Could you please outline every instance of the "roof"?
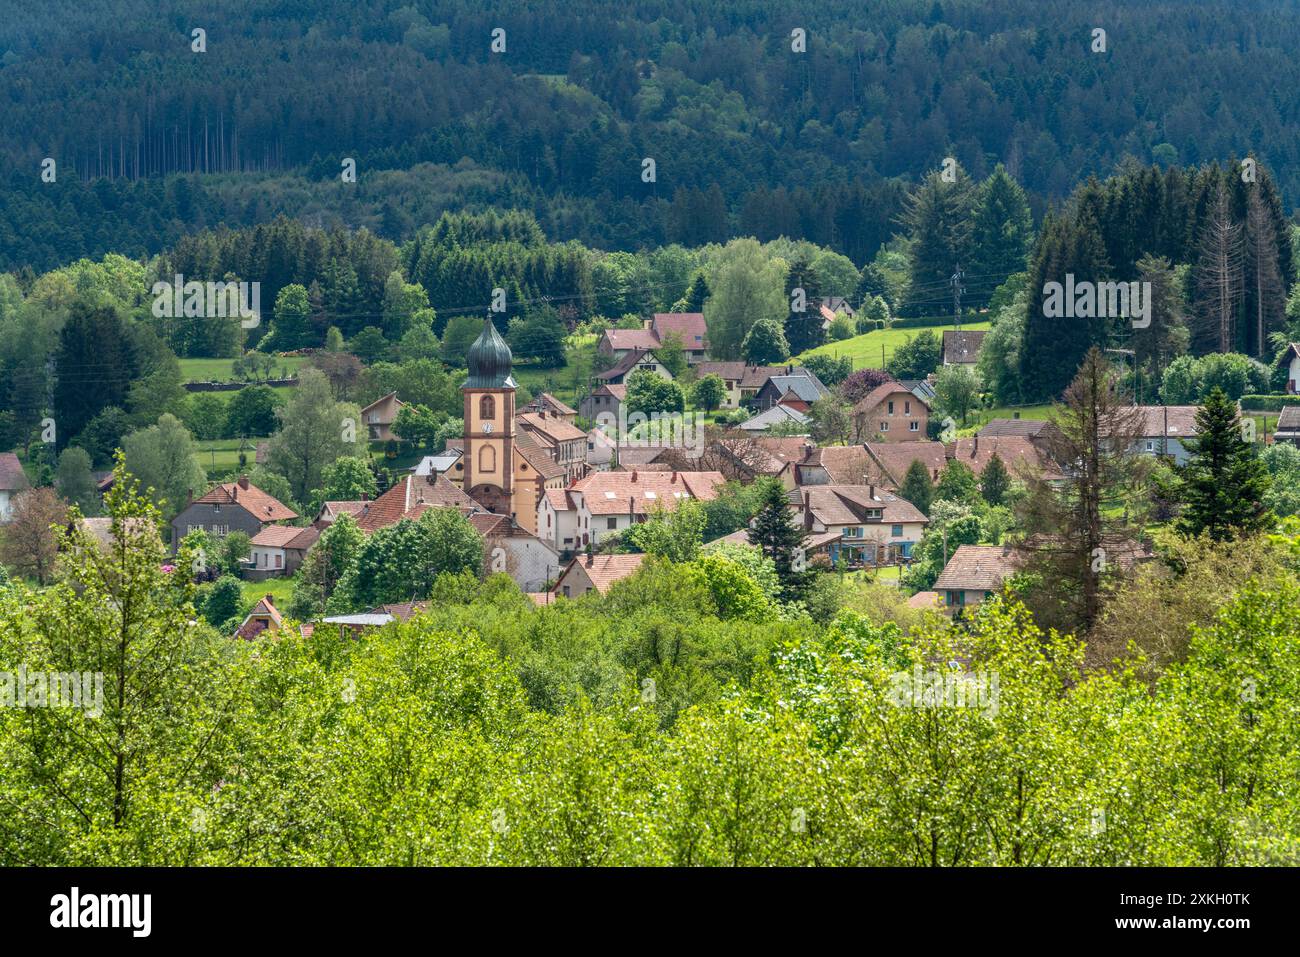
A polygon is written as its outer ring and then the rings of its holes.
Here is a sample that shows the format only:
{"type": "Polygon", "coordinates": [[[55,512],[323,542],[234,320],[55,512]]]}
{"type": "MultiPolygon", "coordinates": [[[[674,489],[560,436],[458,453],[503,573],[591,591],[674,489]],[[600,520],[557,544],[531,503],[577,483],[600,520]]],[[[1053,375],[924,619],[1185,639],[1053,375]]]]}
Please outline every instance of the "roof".
{"type": "Polygon", "coordinates": [[[15,453],[11,452],[0,452],[0,490],[15,491],[30,489],[30,484],[15,453]]]}
{"type": "Polygon", "coordinates": [[[577,411],[556,398],[551,394],[547,392],[541,392],[535,398],[532,404],[545,408],[559,415],[573,416],[577,414],[577,411]]]}
{"type": "Polygon", "coordinates": [[[703,313],[654,313],[651,327],[662,345],[667,334],[676,333],[681,337],[685,348],[689,350],[703,348],[707,343],[707,327],[703,313]]]}
{"type": "Polygon", "coordinates": [[[214,504],[218,505],[237,504],[244,508],[264,523],[268,523],[298,518],[297,513],[286,507],[272,496],[248,482],[247,477],[242,477],[236,482],[219,484],[202,497],[195,500],[195,504],[214,504]]]}
{"type": "Polygon", "coordinates": [[[396,620],[393,615],[386,613],[360,613],[328,617],[323,619],[323,623],[330,624],[357,627],[382,627],[396,620]]]}
{"type": "Polygon", "coordinates": [[[425,477],[431,474],[446,472],[461,458],[463,453],[461,449],[449,449],[437,455],[426,455],[411,470],[416,476],[425,477]]]}
{"type": "Polygon", "coordinates": [[[897,489],[904,482],[906,474],[914,461],[920,461],[933,481],[947,464],[947,453],[942,442],[925,440],[893,443],[866,443],[865,449],[879,467],[878,476],[881,484],[897,489]]]}
{"type": "Polygon", "coordinates": [[[717,489],[726,482],[721,472],[648,471],[635,469],[631,471],[597,472],[573,484],[569,490],[576,496],[580,493],[587,510],[594,515],[626,515],[631,504],[634,514],[647,514],[657,507],[672,511],[680,501],[691,498],[707,501],[717,498],[717,489]]]}
{"type": "Polygon", "coordinates": [[[474,500],[444,476],[422,477],[407,474],[397,481],[389,490],[367,505],[357,517],[359,528],[368,533],[393,524],[404,518],[416,519],[429,507],[455,507],[467,512],[478,510],[478,505],[474,500]]]}
{"type": "Polygon", "coordinates": [[[586,439],[586,433],[577,428],[566,419],[553,414],[542,412],[525,412],[517,415],[516,420],[520,425],[537,431],[556,442],[586,439]]]}
{"type": "Polygon", "coordinates": [[[635,368],[635,366],[648,356],[653,359],[653,355],[647,350],[638,349],[629,352],[612,367],[596,375],[597,380],[605,381],[626,375],[635,368]]]}
{"type": "Polygon", "coordinates": [[[810,420],[808,416],[802,412],[785,405],[778,404],[762,412],[739,424],[737,428],[747,431],[764,431],[772,427],[789,422],[794,422],[802,426],[807,424],[810,420]]]}
{"type": "Polygon", "coordinates": [[[991,420],[978,430],[978,436],[1017,436],[1036,437],[1046,429],[1051,423],[1047,420],[1015,418],[996,418],[991,420]]]}
{"type": "Polygon", "coordinates": [[[371,610],[369,614],[388,615],[400,622],[405,622],[418,613],[425,611],[430,603],[426,601],[416,601],[410,602],[381,605],[371,610]]]}
{"type": "Polygon", "coordinates": [[[804,454],[804,447],[809,441],[806,436],[789,436],[747,435],[738,437],[731,433],[717,440],[714,447],[725,452],[738,463],[754,474],[777,475],[788,463],[800,461],[804,454]]]}
{"type": "Polygon", "coordinates": [[[393,391],[377,399],[371,403],[363,407],[361,410],[363,417],[367,411],[386,403],[391,399],[399,408],[405,404],[401,400],[397,398],[397,392],[393,391]]]}
{"type": "Polygon", "coordinates": [[[909,607],[917,609],[934,609],[941,606],[941,597],[938,592],[931,590],[924,590],[916,593],[908,599],[907,604],[909,607]]]}
{"type": "Polygon", "coordinates": [[[274,604],[272,597],[268,594],[258,600],[235,633],[235,638],[251,639],[256,637],[269,627],[264,620],[254,619],[268,619],[276,629],[284,622],[282,616],[274,604]]]}
{"type": "Polygon", "coordinates": [[[928,524],[928,519],[911,503],[882,488],[865,485],[813,485],[790,490],[786,496],[792,505],[806,507],[816,521],[828,527],[842,525],[913,523],[928,524]],[[879,509],[882,513],[878,519],[869,517],[867,509],[879,509]]]}
{"type": "Polygon", "coordinates": [[[795,397],[809,403],[817,401],[826,394],[825,388],[820,382],[810,375],[778,375],[770,378],[764,388],[772,387],[782,396],[793,393],[795,397]]]}
{"type": "Polygon", "coordinates": [[[324,502],[318,518],[333,520],[343,514],[349,514],[355,517],[360,515],[371,502],[367,500],[356,500],[350,501],[334,500],[324,502]]]}
{"type": "Polygon", "coordinates": [[[562,511],[573,510],[575,507],[567,489],[543,489],[543,498],[549,503],[553,510],[557,511],[562,511]]]}
{"type": "MultiPolygon", "coordinates": [[[[871,457],[865,445],[812,447],[795,466],[795,480],[797,485],[809,484],[809,479],[822,479],[822,472],[826,479],[820,484],[859,485],[883,478],[879,466],[871,457]]],[[[876,483],[884,485],[883,480],[876,483]]]]}
{"type": "Polygon", "coordinates": [[[549,592],[524,592],[525,596],[536,605],[541,606],[546,606],[552,603],[554,596],[549,592]]]}
{"type": "Polygon", "coordinates": [[[476,388],[516,388],[516,383],[511,374],[512,366],[512,355],[508,345],[497,330],[490,314],[485,317],[483,329],[479,336],[466,352],[468,375],[463,387],[476,388]]]}
{"type": "MultiPolygon", "coordinates": [[[[1042,473],[1049,461],[1040,448],[1028,437],[1020,435],[978,436],[957,439],[952,445],[952,458],[970,467],[977,476],[981,474],[995,455],[999,457],[1008,470],[1014,473],[1018,462],[1023,468],[1042,473]]],[[[1061,477],[1053,470],[1046,478],[1061,477]]]]}
{"type": "Polygon", "coordinates": [[[1285,404],[1282,409],[1277,422],[1275,434],[1288,433],[1300,433],[1300,405],[1294,404],[1285,404]]]}
{"type": "Polygon", "coordinates": [[[621,402],[626,400],[626,393],[627,389],[626,385],[620,384],[601,384],[592,390],[592,395],[608,393],[621,402]]]}
{"type": "Polygon", "coordinates": [[[976,361],[985,336],[987,331],[963,330],[945,330],[942,337],[943,353],[943,361],[945,365],[960,363],[972,363],[976,361]]]}
{"type": "Polygon", "coordinates": [[[269,525],[264,527],[255,535],[251,538],[249,544],[255,546],[278,548],[284,548],[305,530],[299,527],[276,525],[269,525]]]}
{"type": "Polygon", "coordinates": [[[506,516],[500,514],[488,512],[474,512],[467,517],[471,524],[484,538],[497,531],[504,522],[508,528],[509,520],[506,516]]]}
{"type": "Polygon", "coordinates": [[[603,343],[608,345],[610,349],[617,351],[631,350],[636,351],[647,351],[659,348],[661,344],[657,335],[651,330],[642,328],[638,329],[606,329],[602,337],[603,343]]]}
{"type": "Polygon", "coordinates": [[[631,575],[637,571],[646,558],[645,554],[612,554],[575,557],[564,570],[557,581],[555,588],[556,593],[560,594],[561,584],[575,565],[579,564],[598,592],[604,595],[614,583],[631,575]]]}
{"type": "Polygon", "coordinates": [[[744,378],[747,367],[743,361],[703,361],[694,366],[697,376],[701,378],[710,374],[714,374],[725,380],[740,382],[744,378]]]}
{"type": "MultiPolygon", "coordinates": [[[[104,516],[102,517],[84,517],[80,519],[80,526],[81,530],[96,540],[103,547],[111,547],[114,543],[112,528],[113,518],[104,516]]],[[[156,535],[158,530],[149,519],[140,517],[122,519],[129,534],[147,530],[151,526],[156,535]]]]}
{"type": "Polygon", "coordinates": [[[314,526],[309,526],[297,529],[298,535],[291,539],[285,547],[291,550],[297,550],[306,551],[320,538],[320,530],[314,526]]]}
{"type": "Polygon", "coordinates": [[[667,453],[677,451],[676,447],[668,446],[630,445],[628,446],[617,446],[620,466],[624,468],[635,466],[648,465],[654,463],[667,453]]]}
{"type": "Polygon", "coordinates": [[[996,591],[1000,589],[1003,582],[1018,571],[1022,560],[1015,550],[1007,546],[960,545],[950,558],[933,587],[935,591],[955,590],[996,591]]]}
{"type": "Polygon", "coordinates": [[[542,476],[543,480],[563,477],[567,474],[565,469],[553,460],[525,430],[516,434],[513,445],[527,464],[542,476]]]}
{"type": "Polygon", "coordinates": [[[880,384],[856,403],[854,407],[855,411],[869,412],[892,395],[899,394],[904,395],[925,405],[925,401],[897,380],[880,384]]]}
{"type": "Polygon", "coordinates": [[[1141,436],[1145,438],[1155,437],[1192,438],[1197,434],[1195,419],[1199,407],[1195,405],[1136,406],[1139,413],[1139,427],[1141,436]],[[1166,433],[1166,421],[1168,429],[1166,433]]]}

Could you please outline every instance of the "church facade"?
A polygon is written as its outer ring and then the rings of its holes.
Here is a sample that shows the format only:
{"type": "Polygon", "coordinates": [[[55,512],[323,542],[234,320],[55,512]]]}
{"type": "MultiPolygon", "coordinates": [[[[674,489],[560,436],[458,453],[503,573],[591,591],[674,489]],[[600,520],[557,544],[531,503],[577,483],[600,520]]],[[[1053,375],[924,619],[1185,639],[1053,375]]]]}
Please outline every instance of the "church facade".
{"type": "Polygon", "coordinates": [[[536,535],[537,508],[546,488],[564,488],[566,473],[528,436],[517,428],[515,406],[516,384],[512,374],[512,353],[488,316],[482,332],[467,353],[468,377],[462,388],[464,429],[463,442],[463,490],[488,511],[512,518],[521,527],[536,535]]]}

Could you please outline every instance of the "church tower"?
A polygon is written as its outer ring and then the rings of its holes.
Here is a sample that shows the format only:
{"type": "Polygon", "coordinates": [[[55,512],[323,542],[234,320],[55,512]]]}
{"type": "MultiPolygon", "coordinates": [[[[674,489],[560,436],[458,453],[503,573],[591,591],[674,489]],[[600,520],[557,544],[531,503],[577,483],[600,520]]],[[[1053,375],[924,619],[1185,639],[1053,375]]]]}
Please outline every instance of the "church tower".
{"type": "Polygon", "coordinates": [[[512,376],[512,354],[507,344],[497,331],[489,314],[485,320],[483,331],[467,352],[468,377],[462,388],[464,400],[464,488],[468,495],[493,513],[511,515],[515,445],[515,401],[516,383],[512,376]]]}

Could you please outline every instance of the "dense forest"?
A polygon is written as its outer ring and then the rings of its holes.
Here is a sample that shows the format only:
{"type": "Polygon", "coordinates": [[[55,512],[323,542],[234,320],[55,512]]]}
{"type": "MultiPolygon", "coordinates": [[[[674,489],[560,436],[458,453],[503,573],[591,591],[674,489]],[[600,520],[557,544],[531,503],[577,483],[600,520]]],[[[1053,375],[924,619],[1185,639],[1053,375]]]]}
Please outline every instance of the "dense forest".
{"type": "Polygon", "coordinates": [[[0,23],[0,268],[45,269],[112,250],[134,257],[161,251],[195,228],[262,223],[281,213],[323,225],[362,226],[398,242],[448,209],[494,206],[532,210],[549,239],[609,249],[722,241],[733,235],[804,238],[865,264],[895,229],[907,188],[951,155],[977,180],[1001,163],[1026,190],[1037,217],[1089,174],[1105,174],[1126,156],[1163,166],[1229,162],[1251,152],[1278,172],[1280,195],[1290,204],[1300,192],[1296,104],[1275,92],[1296,87],[1300,20],[1294,11],[1256,2],[1079,6],[1059,0],[902,0],[868,10],[843,0],[800,9],[767,0],[719,4],[690,0],[645,0],[624,5],[612,23],[603,3],[434,3],[405,0],[209,3],[186,0],[98,0],[65,17],[57,5],[23,6],[0,23]],[[356,161],[356,182],[340,178],[344,159],[356,161]],[[1097,28],[1106,30],[1105,51],[1094,51],[1097,28]],[[45,158],[55,160],[53,183],[43,177],[45,158]],[[646,157],[656,161],[653,179],[642,176],[646,157]]]}

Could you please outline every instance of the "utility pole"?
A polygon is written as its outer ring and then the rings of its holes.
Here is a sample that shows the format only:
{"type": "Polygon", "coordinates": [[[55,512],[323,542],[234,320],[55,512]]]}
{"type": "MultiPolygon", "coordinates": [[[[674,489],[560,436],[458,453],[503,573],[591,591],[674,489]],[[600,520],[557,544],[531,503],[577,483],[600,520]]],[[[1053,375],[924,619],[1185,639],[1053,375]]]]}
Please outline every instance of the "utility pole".
{"type": "Polygon", "coordinates": [[[964,280],[964,272],[958,264],[954,273],[950,279],[950,283],[953,289],[954,313],[954,319],[957,331],[961,331],[961,321],[960,300],[965,287],[962,284],[964,280]]]}

